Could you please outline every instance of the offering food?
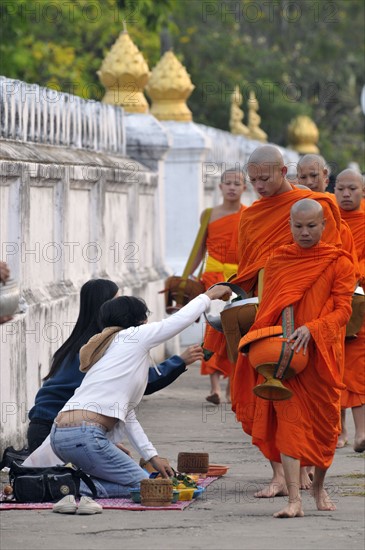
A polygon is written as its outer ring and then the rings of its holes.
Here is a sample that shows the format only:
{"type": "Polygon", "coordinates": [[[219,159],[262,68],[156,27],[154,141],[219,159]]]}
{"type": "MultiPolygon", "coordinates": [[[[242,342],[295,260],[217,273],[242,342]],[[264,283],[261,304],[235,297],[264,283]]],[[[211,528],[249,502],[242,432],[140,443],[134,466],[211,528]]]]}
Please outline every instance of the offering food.
{"type": "Polygon", "coordinates": [[[171,478],[174,488],[180,490],[180,489],[193,488],[197,488],[197,477],[199,476],[194,476],[177,473],[176,476],[171,478]]]}

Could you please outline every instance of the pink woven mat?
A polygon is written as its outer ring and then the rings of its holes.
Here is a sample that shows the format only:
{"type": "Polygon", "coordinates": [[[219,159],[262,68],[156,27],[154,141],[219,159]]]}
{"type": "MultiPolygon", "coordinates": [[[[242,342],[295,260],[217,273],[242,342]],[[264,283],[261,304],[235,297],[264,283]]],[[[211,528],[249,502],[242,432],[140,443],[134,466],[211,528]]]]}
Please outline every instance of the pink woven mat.
{"type": "MultiPolygon", "coordinates": [[[[95,499],[104,509],[114,509],[138,511],[151,510],[183,510],[189,506],[195,499],[188,501],[179,501],[176,503],[161,507],[149,507],[134,503],[131,499],[125,498],[118,499],[95,499]]],[[[0,510],[11,510],[20,509],[24,510],[43,509],[52,509],[54,503],[26,503],[0,502],[0,510]]],[[[199,479],[198,486],[202,487],[206,487],[218,479],[218,477],[208,477],[200,480],[199,479]]],[[[0,500],[4,496],[0,495],[0,500]]]]}

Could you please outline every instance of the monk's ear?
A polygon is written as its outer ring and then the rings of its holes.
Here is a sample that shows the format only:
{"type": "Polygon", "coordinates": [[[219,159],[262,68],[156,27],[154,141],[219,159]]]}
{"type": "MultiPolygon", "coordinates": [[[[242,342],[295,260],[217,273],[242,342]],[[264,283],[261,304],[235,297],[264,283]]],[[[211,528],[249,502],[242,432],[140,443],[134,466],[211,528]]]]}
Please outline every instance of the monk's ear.
{"type": "Polygon", "coordinates": [[[281,173],[283,177],[285,177],[287,173],[287,170],[288,172],[287,166],[283,166],[281,170],[281,173]]]}
{"type": "Polygon", "coordinates": [[[324,226],[325,228],[326,222],[327,221],[325,217],[323,220],[323,228],[324,226]]]}
{"type": "Polygon", "coordinates": [[[328,170],[329,169],[325,168],[323,170],[324,177],[325,175],[325,181],[327,187],[329,183],[329,175],[328,170]]]}

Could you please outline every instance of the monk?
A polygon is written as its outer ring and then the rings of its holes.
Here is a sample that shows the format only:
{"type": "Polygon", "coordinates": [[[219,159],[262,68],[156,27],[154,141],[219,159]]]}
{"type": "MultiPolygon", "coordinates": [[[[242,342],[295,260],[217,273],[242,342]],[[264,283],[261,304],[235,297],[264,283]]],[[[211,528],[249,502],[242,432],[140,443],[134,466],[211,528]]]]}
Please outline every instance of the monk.
{"type": "MultiPolygon", "coordinates": [[[[241,216],[239,230],[239,254],[240,258],[237,276],[232,282],[239,284],[247,293],[258,296],[258,273],[264,266],[271,253],[279,246],[292,243],[292,236],[288,222],[291,206],[297,201],[303,198],[312,198],[318,201],[323,207],[327,221],[323,236],[325,242],[341,246],[341,220],[338,207],[332,199],[325,194],[299,189],[286,179],[287,168],[279,149],[270,145],[260,147],[253,152],[248,160],[247,171],[254,188],[261,198],[244,211],[241,216]]],[[[252,389],[257,383],[257,376],[243,355],[239,355],[232,379],[231,399],[233,408],[246,433],[252,434],[252,415],[255,408],[256,397],[252,394],[252,389]]],[[[270,497],[287,494],[283,470],[280,463],[272,463],[273,477],[268,487],[256,493],[256,497],[270,497]]],[[[302,487],[307,488],[311,485],[306,469],[302,468],[302,487]]]]}
{"type": "MultiPolygon", "coordinates": [[[[351,301],[355,279],[354,268],[351,256],[342,249],[320,241],[326,223],[321,205],[315,200],[304,199],[295,203],[290,210],[290,226],[295,244],[278,247],[265,265],[263,293],[256,319],[249,332],[281,324],[282,310],[289,306],[293,307],[295,328],[288,338],[293,352],[309,354],[309,361],[305,369],[296,376],[282,383],[294,393],[290,399],[283,401],[270,401],[257,398],[252,428],[253,443],[258,446],[265,456],[273,462],[282,462],[289,497],[287,505],[273,516],[279,518],[300,517],[304,515],[300,493],[300,466],[316,465],[311,490],[318,510],[331,511],[337,509],[324,488],[324,478],[334,456],[340,425],[340,397],[343,386],[341,369],[342,329],[351,316],[351,301]]],[[[265,380],[260,374],[257,383],[265,380]]]]}
{"type": "MultiPolygon", "coordinates": [[[[346,388],[342,393],[341,400],[341,421],[342,429],[337,444],[338,448],[344,447],[348,441],[348,437],[346,425],[346,409],[351,407],[355,426],[354,451],[361,452],[365,450],[365,320],[355,339],[345,339],[345,358],[344,381],[346,388]]],[[[363,188],[363,180],[361,174],[351,169],[346,169],[337,176],[335,186],[335,195],[343,218],[349,225],[354,237],[359,265],[360,273],[358,284],[365,288],[365,213],[361,208],[363,188]]]]}
{"type": "Polygon", "coordinates": [[[299,184],[305,185],[313,191],[320,192],[325,192],[329,182],[330,168],[327,164],[323,156],[315,154],[305,154],[299,161],[297,165],[297,179],[299,184]]]}
{"type": "MultiPolygon", "coordinates": [[[[212,209],[208,227],[192,269],[192,274],[200,264],[206,253],[205,267],[201,279],[207,289],[216,283],[225,281],[237,271],[238,226],[241,213],[246,207],[241,204],[241,197],[246,187],[242,172],[231,169],[224,172],[221,177],[220,189],[223,197],[223,202],[212,209]]],[[[201,368],[201,375],[210,375],[210,383],[211,387],[210,394],[206,397],[207,401],[217,405],[221,402],[220,376],[228,378],[226,393],[226,399],[230,402],[229,380],[234,364],[229,361],[226,353],[214,353],[208,361],[202,361],[201,368]]],[[[214,347],[214,340],[218,333],[209,326],[206,330],[204,341],[204,347],[210,350],[214,347]]],[[[201,218],[202,219],[205,211],[203,211],[201,218]]]]}
{"type": "MultiPolygon", "coordinates": [[[[326,197],[331,199],[337,204],[336,199],[333,193],[326,192],[329,181],[330,169],[322,155],[314,154],[307,154],[300,159],[297,165],[297,178],[300,183],[305,185],[313,191],[320,193],[326,193],[326,197]]],[[[342,247],[346,250],[356,259],[356,249],[353,237],[350,229],[345,220],[341,217],[341,235],[342,247]]]]}

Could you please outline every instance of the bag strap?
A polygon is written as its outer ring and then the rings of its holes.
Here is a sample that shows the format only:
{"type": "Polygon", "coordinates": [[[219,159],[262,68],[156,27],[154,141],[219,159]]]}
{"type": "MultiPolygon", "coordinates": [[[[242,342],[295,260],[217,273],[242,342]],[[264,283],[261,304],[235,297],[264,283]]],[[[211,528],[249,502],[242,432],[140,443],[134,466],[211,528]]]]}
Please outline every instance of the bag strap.
{"type": "MultiPolygon", "coordinates": [[[[285,373],[288,366],[290,365],[294,352],[286,339],[282,344],[282,347],[280,357],[275,369],[274,378],[282,379],[285,373]]],[[[294,329],[294,310],[292,304],[283,309],[282,314],[282,320],[283,334],[284,340],[293,333],[294,329]]]]}
{"type": "Polygon", "coordinates": [[[97,498],[97,490],[95,485],[91,478],[84,472],[80,469],[79,468],[76,472],[74,471],[81,480],[83,480],[90,490],[91,490],[93,499],[97,498]]]}
{"type": "Polygon", "coordinates": [[[205,233],[208,226],[209,222],[211,216],[212,208],[207,208],[204,213],[200,227],[188,259],[182,275],[182,279],[187,279],[189,275],[194,261],[202,242],[205,233]]]}

